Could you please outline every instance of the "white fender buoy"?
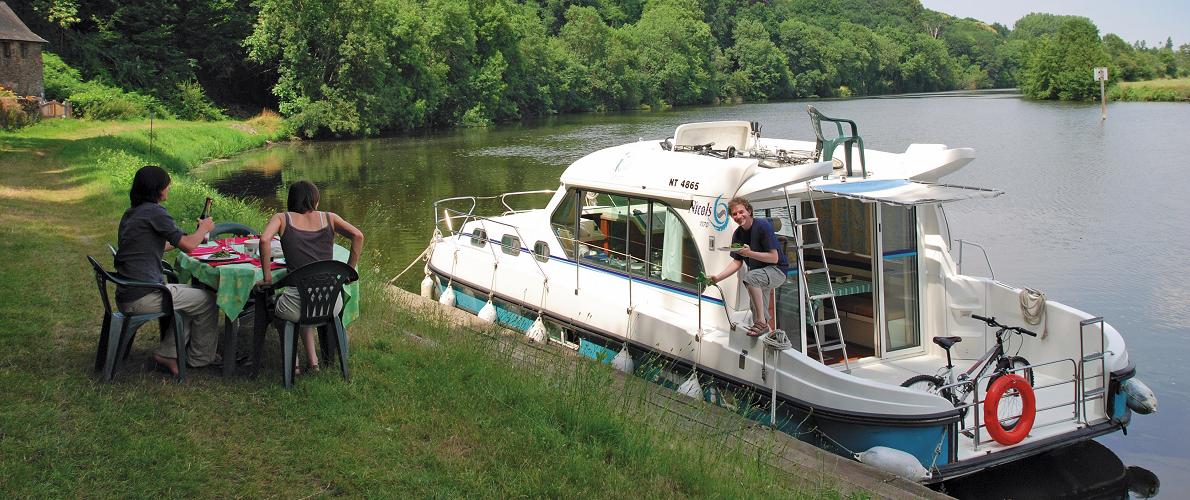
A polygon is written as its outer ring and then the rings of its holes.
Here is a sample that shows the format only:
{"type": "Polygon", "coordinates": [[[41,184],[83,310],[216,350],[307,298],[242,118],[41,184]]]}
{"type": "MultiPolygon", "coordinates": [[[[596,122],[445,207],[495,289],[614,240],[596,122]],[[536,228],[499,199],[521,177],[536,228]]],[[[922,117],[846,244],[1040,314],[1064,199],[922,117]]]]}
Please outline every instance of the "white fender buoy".
{"type": "Polygon", "coordinates": [[[876,446],[855,455],[856,459],[863,463],[912,481],[920,481],[929,477],[929,473],[913,455],[898,449],[880,446],[876,446]]]}
{"type": "Polygon", "coordinates": [[[544,343],[548,335],[548,334],[541,317],[539,315],[532,325],[526,330],[525,334],[531,342],[544,343]]]}
{"type": "Polygon", "coordinates": [[[692,372],[688,379],[679,386],[678,393],[696,399],[703,399],[703,392],[700,384],[698,380],[696,372],[692,372]]]}
{"type": "Polygon", "coordinates": [[[449,307],[454,307],[456,303],[456,298],[454,290],[451,286],[447,286],[445,290],[442,294],[439,299],[439,303],[445,305],[449,307]]]}
{"type": "Polygon", "coordinates": [[[483,321],[490,323],[494,323],[497,317],[497,312],[492,299],[489,298],[486,304],[482,307],[478,313],[478,317],[483,321]]]}
{"type": "Polygon", "coordinates": [[[634,360],[625,345],[611,361],[611,365],[617,370],[624,373],[629,374],[633,373],[635,368],[634,360]]]}
{"type": "Polygon", "coordinates": [[[1122,383],[1122,390],[1127,396],[1126,405],[1133,411],[1139,414],[1149,414],[1157,411],[1157,400],[1152,390],[1144,383],[1134,377],[1126,380],[1122,383]]]}
{"type": "Polygon", "coordinates": [[[430,275],[426,274],[420,285],[420,296],[427,298],[431,298],[434,286],[434,282],[430,275]]]}

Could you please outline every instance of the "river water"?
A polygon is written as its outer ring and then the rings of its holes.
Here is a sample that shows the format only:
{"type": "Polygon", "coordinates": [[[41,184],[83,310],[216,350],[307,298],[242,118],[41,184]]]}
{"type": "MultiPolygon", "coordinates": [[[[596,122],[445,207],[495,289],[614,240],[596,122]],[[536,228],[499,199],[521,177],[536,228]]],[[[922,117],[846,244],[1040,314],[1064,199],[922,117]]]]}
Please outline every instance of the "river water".
{"type": "MultiPolygon", "coordinates": [[[[1124,335],[1139,376],[1157,393],[1161,408],[1155,415],[1135,415],[1127,436],[1119,433],[1099,438],[1094,444],[1018,464],[1018,469],[991,473],[949,490],[963,496],[1014,497],[1096,494],[1111,497],[1126,494],[1116,477],[1120,462],[1156,473],[1168,497],[1190,488],[1190,433],[1180,427],[1190,406],[1190,379],[1182,375],[1190,350],[1190,211],[1185,208],[1190,192],[1190,105],[1174,103],[1110,103],[1103,121],[1098,104],[1033,102],[1007,92],[957,93],[813,102],[824,114],[855,119],[868,148],[901,152],[912,142],[976,148],[977,160],[943,180],[950,183],[1002,189],[1005,196],[955,203],[947,206],[952,236],[984,245],[996,279],[1044,291],[1049,298],[1104,317],[1124,335]],[[987,485],[1022,484],[1026,490],[991,491],[987,485]]],[[[368,229],[369,263],[396,275],[425,248],[433,225],[432,202],[445,197],[557,188],[559,175],[570,162],[593,150],[641,138],[653,140],[671,136],[677,124],[694,121],[743,120],[762,122],[764,136],[813,139],[803,101],[684,109],[649,113],[571,115],[523,124],[390,138],[277,145],[205,167],[198,174],[222,192],[279,209],[286,185],[298,179],[312,180],[321,188],[322,207],[368,229]]],[[[988,275],[982,256],[967,247],[965,273],[988,275]]],[[[414,291],[421,276],[417,265],[397,283],[414,291]]]]}

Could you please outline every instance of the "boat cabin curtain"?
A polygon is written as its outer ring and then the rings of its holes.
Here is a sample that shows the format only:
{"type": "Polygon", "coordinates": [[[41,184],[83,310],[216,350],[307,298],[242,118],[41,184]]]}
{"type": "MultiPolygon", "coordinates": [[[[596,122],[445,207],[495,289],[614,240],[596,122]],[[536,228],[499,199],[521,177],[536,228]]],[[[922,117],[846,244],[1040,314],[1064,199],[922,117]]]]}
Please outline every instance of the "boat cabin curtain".
{"type": "Polygon", "coordinates": [[[682,275],[683,237],[685,233],[685,228],[672,211],[666,209],[661,272],[662,278],[666,280],[680,283],[683,282],[682,275]]]}

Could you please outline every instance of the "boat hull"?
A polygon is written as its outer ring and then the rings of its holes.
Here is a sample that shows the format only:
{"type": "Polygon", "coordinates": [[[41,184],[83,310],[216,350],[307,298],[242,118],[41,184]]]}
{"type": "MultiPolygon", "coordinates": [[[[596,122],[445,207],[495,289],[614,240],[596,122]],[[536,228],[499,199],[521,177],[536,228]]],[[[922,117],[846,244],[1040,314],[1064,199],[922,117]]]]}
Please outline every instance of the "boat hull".
{"type": "MultiPolygon", "coordinates": [[[[956,442],[961,432],[958,415],[933,419],[882,418],[868,414],[855,414],[778,395],[777,426],[779,430],[831,453],[852,458],[858,453],[876,446],[891,447],[908,453],[933,472],[926,484],[959,477],[1074,443],[1117,431],[1125,427],[1130,417],[1125,395],[1118,389],[1112,392],[1112,412],[1117,417],[1105,422],[980,457],[957,460],[956,442]]],[[[694,368],[687,360],[667,355],[610,333],[585,328],[569,319],[546,310],[541,312],[542,317],[551,327],[551,339],[572,346],[579,354],[600,362],[610,363],[620,345],[629,345],[629,351],[638,362],[635,375],[675,390],[694,368]],[[564,330],[567,337],[559,338],[564,330]]],[[[772,425],[771,397],[768,389],[702,366],[699,371],[705,401],[731,410],[745,417],[766,425],[772,425]]],[[[489,292],[481,287],[451,279],[443,273],[431,268],[437,281],[436,292],[440,295],[449,283],[456,293],[456,306],[476,315],[487,303],[489,292]]],[[[538,314],[527,305],[492,294],[498,324],[522,332],[531,326],[538,314]]],[[[1132,375],[1131,371],[1113,374],[1113,387],[1132,375]]]]}

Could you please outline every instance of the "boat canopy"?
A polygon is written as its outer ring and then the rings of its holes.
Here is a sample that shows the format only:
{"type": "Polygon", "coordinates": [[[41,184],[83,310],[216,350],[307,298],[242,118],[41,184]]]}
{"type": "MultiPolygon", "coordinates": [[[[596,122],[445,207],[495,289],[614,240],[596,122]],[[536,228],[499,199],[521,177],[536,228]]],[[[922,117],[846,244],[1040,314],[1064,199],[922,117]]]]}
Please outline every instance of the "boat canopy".
{"type": "Polygon", "coordinates": [[[839,183],[812,187],[814,191],[863,201],[884,203],[905,206],[947,202],[975,198],[991,198],[1004,193],[1002,191],[993,189],[921,182],[904,179],[889,179],[839,183]]]}

